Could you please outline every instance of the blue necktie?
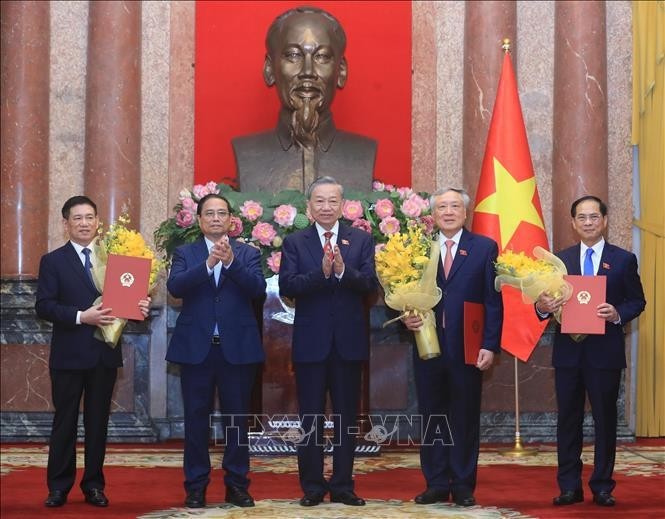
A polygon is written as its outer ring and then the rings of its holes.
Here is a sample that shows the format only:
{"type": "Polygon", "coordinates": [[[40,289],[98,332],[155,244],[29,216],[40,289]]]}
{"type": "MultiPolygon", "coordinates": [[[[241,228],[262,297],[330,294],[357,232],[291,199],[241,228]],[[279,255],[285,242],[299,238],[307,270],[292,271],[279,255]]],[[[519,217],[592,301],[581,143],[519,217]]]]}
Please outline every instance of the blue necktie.
{"type": "Polygon", "coordinates": [[[85,267],[86,273],[88,276],[94,287],[94,281],[91,270],[92,269],[92,265],[90,259],[91,250],[88,248],[83,248],[82,251],[85,257],[85,261],[84,265],[85,267]]]}
{"type": "Polygon", "coordinates": [[[593,276],[594,274],[594,268],[592,258],[594,252],[592,248],[587,248],[584,263],[583,275],[588,276],[588,275],[593,276]]]}

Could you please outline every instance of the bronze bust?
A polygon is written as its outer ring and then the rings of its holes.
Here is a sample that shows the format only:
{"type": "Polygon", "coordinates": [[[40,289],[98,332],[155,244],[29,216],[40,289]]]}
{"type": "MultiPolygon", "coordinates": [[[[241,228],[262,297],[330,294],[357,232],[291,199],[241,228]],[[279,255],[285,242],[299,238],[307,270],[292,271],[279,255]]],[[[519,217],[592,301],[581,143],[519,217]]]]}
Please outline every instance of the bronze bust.
{"type": "Polygon", "coordinates": [[[347,81],[348,66],[345,58],[346,36],[342,27],[332,15],[320,9],[311,7],[299,7],[285,12],[274,20],[268,31],[266,39],[266,54],[263,73],[265,82],[269,87],[275,85],[282,106],[275,129],[252,135],[232,139],[240,188],[244,191],[263,191],[274,192],[289,188],[302,191],[318,177],[326,175],[335,177],[347,189],[369,190],[371,186],[376,154],[376,141],[367,137],[340,130],[335,127],[330,109],[337,88],[342,88],[347,81]]]}

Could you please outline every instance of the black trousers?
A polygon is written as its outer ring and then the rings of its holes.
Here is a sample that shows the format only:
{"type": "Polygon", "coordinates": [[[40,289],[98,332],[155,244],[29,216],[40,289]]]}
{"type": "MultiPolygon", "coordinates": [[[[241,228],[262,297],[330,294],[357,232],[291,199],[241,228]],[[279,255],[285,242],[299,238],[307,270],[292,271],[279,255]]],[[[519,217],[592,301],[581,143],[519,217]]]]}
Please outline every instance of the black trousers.
{"type": "Polygon", "coordinates": [[[69,491],[75,482],[76,470],[76,448],[78,416],[81,399],[83,395],[83,419],[85,436],[84,473],[80,485],[83,491],[94,489],[104,489],[105,483],[103,472],[110,407],[113,390],[117,374],[117,368],[109,368],[100,364],[92,369],[72,370],[51,369],[52,398],[55,410],[50,440],[47,470],[47,485],[50,491],[55,490],[69,491]]]}

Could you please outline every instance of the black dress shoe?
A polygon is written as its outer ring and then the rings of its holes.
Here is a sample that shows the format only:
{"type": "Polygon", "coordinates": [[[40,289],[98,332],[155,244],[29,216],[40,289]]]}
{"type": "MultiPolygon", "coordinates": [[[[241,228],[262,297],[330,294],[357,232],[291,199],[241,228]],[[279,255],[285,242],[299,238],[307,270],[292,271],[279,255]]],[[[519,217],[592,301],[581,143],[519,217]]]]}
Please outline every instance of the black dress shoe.
{"type": "Polygon", "coordinates": [[[453,500],[456,505],[464,507],[468,507],[475,506],[476,502],[475,498],[472,493],[461,493],[453,494],[453,500]]]}
{"type": "Polygon", "coordinates": [[[438,502],[447,502],[449,498],[449,491],[440,489],[442,490],[431,488],[427,488],[424,492],[418,495],[414,499],[415,503],[420,505],[424,505],[431,504],[438,502]]]}
{"type": "Polygon", "coordinates": [[[610,507],[615,506],[616,502],[614,496],[609,492],[603,491],[593,495],[593,502],[599,506],[610,507]]]}
{"type": "Polygon", "coordinates": [[[319,504],[324,500],[325,494],[321,493],[305,493],[305,495],[300,499],[299,504],[302,506],[308,507],[315,506],[319,504]]]}
{"type": "Polygon", "coordinates": [[[85,502],[94,506],[101,507],[108,507],[109,502],[103,491],[100,489],[93,488],[84,492],[85,498],[85,502]]]}
{"type": "Polygon", "coordinates": [[[366,505],[365,500],[356,495],[353,491],[347,491],[337,494],[331,494],[331,503],[342,503],[349,506],[362,506],[366,505]]]}
{"type": "Polygon", "coordinates": [[[582,489],[578,489],[576,490],[572,490],[562,491],[561,494],[553,499],[553,506],[560,506],[571,505],[576,503],[583,502],[584,498],[582,489]]]}
{"type": "Polygon", "coordinates": [[[46,507],[61,507],[66,503],[67,499],[67,492],[60,490],[53,490],[49,492],[47,498],[44,503],[46,507]]]}
{"type": "Polygon", "coordinates": [[[205,489],[198,489],[196,490],[191,490],[187,492],[187,495],[184,503],[185,507],[192,508],[201,508],[205,507],[206,503],[205,489]]]}
{"type": "Polygon", "coordinates": [[[226,496],[225,498],[226,502],[230,503],[236,506],[243,507],[251,507],[255,506],[254,500],[248,492],[244,489],[239,487],[231,486],[227,486],[226,491],[226,496]]]}

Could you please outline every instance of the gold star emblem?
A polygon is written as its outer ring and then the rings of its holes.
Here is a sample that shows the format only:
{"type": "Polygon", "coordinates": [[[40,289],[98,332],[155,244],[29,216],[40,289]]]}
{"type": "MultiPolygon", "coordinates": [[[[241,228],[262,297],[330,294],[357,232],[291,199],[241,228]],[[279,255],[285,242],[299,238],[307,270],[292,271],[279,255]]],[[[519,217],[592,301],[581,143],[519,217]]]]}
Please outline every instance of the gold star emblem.
{"type": "Polygon", "coordinates": [[[478,203],[475,209],[476,212],[498,215],[500,227],[500,249],[503,250],[510,241],[519,226],[523,222],[530,223],[544,230],[544,225],[538,210],[533,204],[533,197],[536,190],[536,180],[534,176],[522,181],[517,181],[495,156],[493,159],[495,179],[495,192],[478,203]]]}

